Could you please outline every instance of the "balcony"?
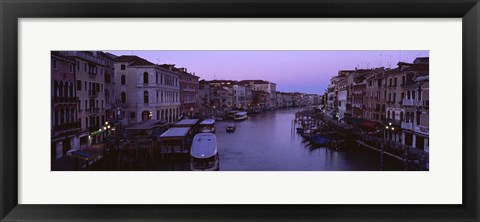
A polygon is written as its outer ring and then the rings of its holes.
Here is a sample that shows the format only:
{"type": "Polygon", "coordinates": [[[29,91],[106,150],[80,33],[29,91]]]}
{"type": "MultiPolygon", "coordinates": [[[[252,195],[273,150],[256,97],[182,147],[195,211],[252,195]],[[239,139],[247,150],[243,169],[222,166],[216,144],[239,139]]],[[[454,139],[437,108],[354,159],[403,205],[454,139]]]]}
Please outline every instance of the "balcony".
{"type": "Polygon", "coordinates": [[[104,110],[101,108],[90,108],[92,109],[87,109],[85,110],[88,115],[94,115],[99,114],[104,110]]]}
{"type": "Polygon", "coordinates": [[[70,123],[67,123],[55,126],[54,127],[54,131],[59,132],[63,131],[78,130],[80,129],[80,122],[74,122],[70,123]]]}
{"type": "Polygon", "coordinates": [[[78,97],[54,97],[53,100],[53,102],[58,104],[65,103],[76,103],[80,100],[79,99],[78,97]]]}
{"type": "Polygon", "coordinates": [[[98,95],[98,91],[94,90],[89,90],[88,93],[89,98],[96,98],[98,95]]]}
{"type": "Polygon", "coordinates": [[[427,134],[428,136],[429,131],[429,127],[425,126],[415,126],[414,128],[414,132],[422,134],[427,134]]]}
{"type": "Polygon", "coordinates": [[[411,123],[402,122],[401,124],[401,128],[404,129],[409,130],[413,130],[413,123],[409,122],[411,123]]]}
{"type": "Polygon", "coordinates": [[[414,100],[409,100],[405,99],[402,101],[402,105],[405,106],[413,106],[414,102],[414,100]]]}

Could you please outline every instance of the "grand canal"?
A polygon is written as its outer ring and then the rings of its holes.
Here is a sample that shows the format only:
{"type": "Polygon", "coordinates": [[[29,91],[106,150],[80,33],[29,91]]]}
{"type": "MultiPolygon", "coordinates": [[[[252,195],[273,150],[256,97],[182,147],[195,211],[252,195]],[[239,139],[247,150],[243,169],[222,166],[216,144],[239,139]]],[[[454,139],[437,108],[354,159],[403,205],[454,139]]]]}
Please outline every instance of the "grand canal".
{"type": "MultiPolygon", "coordinates": [[[[216,123],[216,134],[219,154],[220,156],[220,171],[229,171],[363,171],[380,170],[380,153],[361,147],[342,147],[341,149],[335,150],[323,147],[313,147],[299,135],[292,131],[292,122],[296,112],[301,109],[280,109],[282,110],[270,111],[249,116],[247,121],[235,122],[237,130],[233,133],[224,132],[228,122],[224,121],[220,121],[216,123]]],[[[401,162],[386,157],[384,159],[384,170],[402,170],[401,162]]]]}

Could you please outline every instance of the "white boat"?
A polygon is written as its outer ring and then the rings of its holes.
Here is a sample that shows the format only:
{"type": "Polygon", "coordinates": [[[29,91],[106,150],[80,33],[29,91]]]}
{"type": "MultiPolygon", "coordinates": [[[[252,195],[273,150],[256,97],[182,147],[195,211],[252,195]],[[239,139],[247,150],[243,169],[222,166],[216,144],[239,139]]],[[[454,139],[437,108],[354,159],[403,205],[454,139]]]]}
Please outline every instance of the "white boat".
{"type": "Polygon", "coordinates": [[[238,120],[239,121],[244,120],[248,118],[247,113],[248,112],[239,112],[235,114],[234,119],[234,120],[238,120]]]}
{"type": "Polygon", "coordinates": [[[191,161],[190,164],[190,169],[193,171],[219,171],[219,154],[218,156],[216,137],[214,133],[200,133],[194,136],[190,152],[191,161]]]}
{"type": "Polygon", "coordinates": [[[200,130],[198,130],[202,133],[215,133],[216,130],[215,125],[215,120],[213,119],[204,119],[200,124],[200,130]]]}

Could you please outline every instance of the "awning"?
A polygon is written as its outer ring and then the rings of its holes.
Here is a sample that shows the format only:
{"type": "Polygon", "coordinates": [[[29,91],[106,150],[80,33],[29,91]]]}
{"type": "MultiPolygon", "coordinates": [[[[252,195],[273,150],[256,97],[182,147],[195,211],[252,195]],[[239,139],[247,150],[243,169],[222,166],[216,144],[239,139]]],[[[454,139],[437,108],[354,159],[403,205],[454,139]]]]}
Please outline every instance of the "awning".
{"type": "Polygon", "coordinates": [[[375,128],[379,125],[380,125],[379,123],[372,121],[361,118],[358,118],[346,117],[342,120],[344,120],[344,122],[349,124],[356,125],[362,127],[370,128],[374,129],[375,128]]]}

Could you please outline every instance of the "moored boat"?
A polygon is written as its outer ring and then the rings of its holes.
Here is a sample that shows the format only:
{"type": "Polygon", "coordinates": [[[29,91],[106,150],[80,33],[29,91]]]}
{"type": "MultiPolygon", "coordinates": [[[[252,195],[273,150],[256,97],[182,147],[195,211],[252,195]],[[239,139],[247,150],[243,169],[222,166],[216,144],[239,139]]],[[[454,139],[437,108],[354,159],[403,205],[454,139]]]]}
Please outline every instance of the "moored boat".
{"type": "Polygon", "coordinates": [[[237,112],[234,117],[234,120],[239,121],[244,120],[248,118],[247,113],[248,112],[237,112]]]}

